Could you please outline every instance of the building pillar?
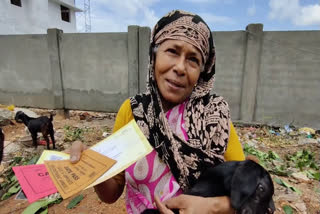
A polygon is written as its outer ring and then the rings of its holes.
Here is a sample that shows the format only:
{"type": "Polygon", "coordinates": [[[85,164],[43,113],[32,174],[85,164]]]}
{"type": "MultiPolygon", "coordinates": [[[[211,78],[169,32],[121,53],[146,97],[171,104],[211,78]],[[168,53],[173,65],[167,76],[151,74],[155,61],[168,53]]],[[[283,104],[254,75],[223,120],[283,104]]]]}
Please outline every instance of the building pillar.
{"type": "Polygon", "coordinates": [[[150,41],[151,31],[149,27],[140,27],[139,30],[139,93],[141,93],[145,92],[146,88],[146,84],[148,72],[149,58],[149,53],[150,41]]]}
{"type": "Polygon", "coordinates": [[[59,29],[53,28],[55,29],[48,29],[47,32],[48,54],[49,53],[50,66],[52,82],[52,87],[53,101],[54,109],[56,109],[58,114],[64,117],[68,117],[68,112],[65,108],[65,106],[63,80],[61,61],[61,41],[63,33],[63,31],[59,29]]]}
{"type": "Polygon", "coordinates": [[[251,24],[246,27],[247,37],[247,43],[246,50],[244,67],[243,76],[241,97],[240,116],[240,120],[250,122],[254,121],[254,117],[256,105],[257,88],[259,75],[260,61],[262,48],[263,28],[263,24],[251,24]]]}
{"type": "Polygon", "coordinates": [[[130,97],[135,95],[138,93],[139,89],[139,38],[139,27],[137,26],[129,26],[128,29],[128,94],[130,97]]]}

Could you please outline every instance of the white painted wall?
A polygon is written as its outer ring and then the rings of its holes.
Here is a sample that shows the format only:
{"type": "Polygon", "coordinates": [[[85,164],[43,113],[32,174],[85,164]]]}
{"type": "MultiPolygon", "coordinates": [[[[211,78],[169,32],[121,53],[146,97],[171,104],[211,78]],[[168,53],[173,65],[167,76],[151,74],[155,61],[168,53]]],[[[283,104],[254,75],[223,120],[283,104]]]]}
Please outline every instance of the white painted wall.
{"type": "MultiPolygon", "coordinates": [[[[22,7],[16,6],[11,4],[9,0],[0,0],[0,35],[13,34],[46,34],[48,28],[57,28],[61,29],[65,32],[76,32],[76,24],[75,11],[72,9],[70,9],[70,22],[66,22],[61,19],[60,4],[55,1],[49,0],[22,0],[22,7]]],[[[74,6],[74,0],[64,0],[61,2],[64,2],[73,6],[74,6]]]]}
{"type": "Polygon", "coordinates": [[[71,9],[69,7],[70,11],[70,22],[63,21],[61,18],[60,4],[57,4],[57,3],[53,1],[49,1],[48,4],[48,28],[57,28],[61,29],[65,32],[68,33],[72,32],[76,32],[76,23],[75,12],[71,9]]]}

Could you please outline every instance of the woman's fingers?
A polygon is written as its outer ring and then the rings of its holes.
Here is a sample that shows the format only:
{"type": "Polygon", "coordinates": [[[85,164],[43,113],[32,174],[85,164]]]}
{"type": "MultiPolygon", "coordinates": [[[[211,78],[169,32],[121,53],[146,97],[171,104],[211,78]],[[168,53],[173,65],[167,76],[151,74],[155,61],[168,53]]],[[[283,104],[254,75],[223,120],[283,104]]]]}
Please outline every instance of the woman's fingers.
{"type": "Polygon", "coordinates": [[[155,200],[156,206],[161,214],[175,214],[163,204],[158,197],[155,196],[155,200]]]}
{"type": "Polygon", "coordinates": [[[71,163],[75,163],[79,161],[81,156],[82,151],[86,149],[86,146],[82,144],[83,143],[79,141],[75,141],[72,145],[70,151],[70,159],[71,163]]]}
{"type": "Polygon", "coordinates": [[[181,195],[177,197],[174,197],[164,202],[166,207],[168,207],[170,209],[181,209],[185,208],[185,202],[187,201],[184,196],[185,195],[181,195]]]}

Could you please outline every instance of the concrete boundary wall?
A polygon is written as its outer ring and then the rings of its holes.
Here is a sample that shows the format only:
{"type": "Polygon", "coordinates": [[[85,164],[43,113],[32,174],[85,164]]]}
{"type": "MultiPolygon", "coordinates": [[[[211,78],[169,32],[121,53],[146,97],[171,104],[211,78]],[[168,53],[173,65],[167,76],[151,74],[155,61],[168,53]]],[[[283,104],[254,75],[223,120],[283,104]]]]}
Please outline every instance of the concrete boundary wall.
{"type": "Polygon", "coordinates": [[[54,107],[52,92],[52,78],[50,70],[50,62],[47,35],[0,35],[0,104],[14,104],[18,106],[28,106],[48,108],[54,107]]]}
{"type": "MultiPolygon", "coordinates": [[[[0,35],[0,104],[13,104],[17,106],[58,109],[73,109],[97,111],[116,112],[123,101],[129,97],[141,92],[145,91],[148,68],[148,62],[150,31],[149,27],[129,26],[128,32],[120,33],[64,33],[58,29],[48,29],[47,34],[39,35],[0,35]]],[[[217,56],[216,71],[216,80],[213,92],[223,96],[229,103],[233,120],[281,125],[290,123],[297,126],[310,126],[320,129],[320,69],[320,31],[276,31],[272,32],[264,31],[262,24],[249,24],[245,31],[222,32],[212,32],[215,39],[217,56]]]]}

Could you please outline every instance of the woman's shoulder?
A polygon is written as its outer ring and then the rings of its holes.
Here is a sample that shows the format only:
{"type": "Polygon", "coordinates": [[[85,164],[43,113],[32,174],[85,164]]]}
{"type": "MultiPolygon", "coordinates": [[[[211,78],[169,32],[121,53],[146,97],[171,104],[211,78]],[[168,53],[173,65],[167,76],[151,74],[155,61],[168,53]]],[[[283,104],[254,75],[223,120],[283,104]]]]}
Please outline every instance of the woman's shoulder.
{"type": "Polygon", "coordinates": [[[121,105],[118,112],[123,111],[129,111],[130,110],[131,111],[130,99],[129,98],[125,100],[121,105]]]}
{"type": "Polygon", "coordinates": [[[116,131],[125,125],[134,118],[133,117],[133,116],[131,108],[130,99],[126,99],[122,104],[120,107],[118,112],[116,118],[113,130],[114,133],[116,131]]]}
{"type": "Polygon", "coordinates": [[[117,119],[118,117],[125,118],[130,117],[132,114],[131,106],[130,101],[130,99],[126,99],[121,105],[117,113],[117,119]]]}
{"type": "Polygon", "coordinates": [[[210,102],[215,103],[219,103],[220,105],[220,103],[224,105],[228,105],[227,101],[223,98],[225,97],[216,94],[212,94],[210,95],[209,96],[209,102],[212,103],[210,102]]]}
{"type": "Polygon", "coordinates": [[[218,110],[221,110],[226,113],[229,112],[229,106],[226,100],[221,96],[214,94],[208,96],[206,104],[205,107],[207,112],[208,111],[214,113],[218,110]]]}

